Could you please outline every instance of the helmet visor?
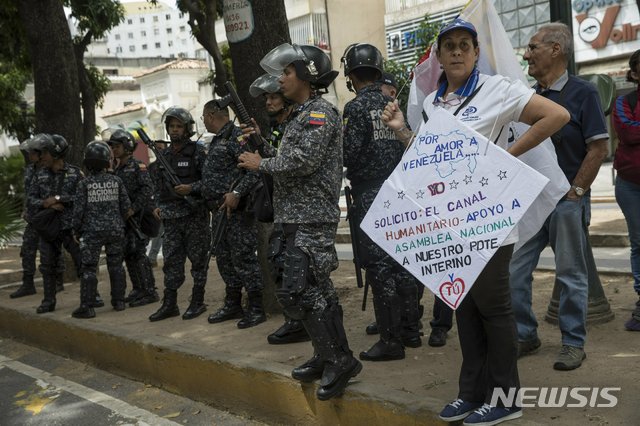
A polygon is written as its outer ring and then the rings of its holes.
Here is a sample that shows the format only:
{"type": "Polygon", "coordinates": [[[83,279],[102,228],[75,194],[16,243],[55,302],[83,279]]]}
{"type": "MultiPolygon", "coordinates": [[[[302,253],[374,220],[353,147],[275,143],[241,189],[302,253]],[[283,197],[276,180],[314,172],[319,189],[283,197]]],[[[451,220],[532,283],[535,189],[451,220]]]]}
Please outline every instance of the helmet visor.
{"type": "Polygon", "coordinates": [[[277,77],[281,75],[286,67],[290,64],[296,61],[302,61],[306,63],[308,62],[304,52],[296,45],[285,43],[278,46],[265,55],[260,62],[260,66],[269,74],[277,77]]]}
{"type": "Polygon", "coordinates": [[[257,97],[263,94],[268,93],[276,93],[280,91],[280,85],[278,81],[278,77],[268,74],[264,74],[256,79],[251,85],[249,89],[249,92],[252,97],[257,97]]]}

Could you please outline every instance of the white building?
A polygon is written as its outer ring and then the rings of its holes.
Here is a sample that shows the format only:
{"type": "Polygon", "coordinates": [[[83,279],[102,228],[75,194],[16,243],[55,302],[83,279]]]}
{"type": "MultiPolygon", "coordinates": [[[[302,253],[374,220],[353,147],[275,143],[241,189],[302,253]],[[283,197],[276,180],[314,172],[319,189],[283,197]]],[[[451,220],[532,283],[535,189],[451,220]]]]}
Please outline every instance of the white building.
{"type": "Polygon", "coordinates": [[[197,49],[201,47],[191,35],[187,16],[176,9],[160,1],[155,5],[145,1],[140,1],[129,3],[122,3],[125,10],[125,20],[114,28],[102,39],[93,41],[89,47],[86,57],[107,57],[136,58],[153,57],[176,58],[180,57],[195,58],[197,49]]]}

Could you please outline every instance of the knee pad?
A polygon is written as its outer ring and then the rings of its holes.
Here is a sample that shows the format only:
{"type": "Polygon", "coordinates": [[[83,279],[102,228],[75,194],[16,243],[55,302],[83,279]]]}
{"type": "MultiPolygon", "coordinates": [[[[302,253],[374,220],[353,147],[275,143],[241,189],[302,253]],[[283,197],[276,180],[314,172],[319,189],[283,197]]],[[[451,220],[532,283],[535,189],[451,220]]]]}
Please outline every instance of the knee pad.
{"type": "Polygon", "coordinates": [[[283,307],[285,313],[294,319],[302,319],[306,317],[307,309],[303,307],[301,297],[308,284],[309,268],[309,260],[307,256],[303,251],[296,247],[292,247],[285,250],[282,257],[284,259],[282,272],[282,276],[279,281],[280,285],[276,291],[276,295],[279,302],[283,307]]]}

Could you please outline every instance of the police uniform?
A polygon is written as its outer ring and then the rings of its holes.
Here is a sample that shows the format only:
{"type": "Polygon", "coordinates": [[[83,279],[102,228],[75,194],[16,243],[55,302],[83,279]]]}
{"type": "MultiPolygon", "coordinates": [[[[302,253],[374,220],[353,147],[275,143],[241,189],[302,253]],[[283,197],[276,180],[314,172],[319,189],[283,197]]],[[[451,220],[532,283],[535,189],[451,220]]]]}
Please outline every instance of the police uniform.
{"type": "Polygon", "coordinates": [[[185,278],[184,268],[187,257],[192,263],[191,273],[194,282],[192,301],[203,299],[208,270],[207,257],[210,240],[209,213],[201,198],[202,184],[201,177],[206,157],[205,148],[190,139],[180,143],[173,143],[160,153],[172,167],[181,184],[191,184],[191,192],[188,197],[192,201],[191,205],[185,198],[174,193],[173,184],[160,175],[155,195],[165,229],[163,244],[164,263],[163,268],[165,289],[163,306],[167,308],[161,314],[160,310],[150,317],[151,322],[180,314],[176,306],[177,290],[183,285],[185,278]],[[171,311],[168,316],[165,311],[171,311]]]}
{"type": "Polygon", "coordinates": [[[361,230],[359,226],[384,182],[392,172],[401,159],[404,152],[404,145],[397,138],[394,132],[383,123],[381,117],[385,107],[391,99],[387,97],[381,92],[379,83],[374,83],[361,88],[354,99],[347,103],[344,110],[344,164],[347,169],[346,174],[351,183],[355,209],[351,212],[358,231],[360,260],[366,271],[366,279],[372,289],[376,317],[382,340],[369,350],[360,354],[360,358],[366,360],[377,360],[400,359],[404,357],[403,340],[412,346],[420,346],[418,299],[418,284],[416,279],[377,245],[361,230]]]}
{"type": "MultiPolygon", "coordinates": [[[[263,283],[256,254],[257,246],[257,231],[254,218],[245,208],[246,200],[260,178],[256,172],[247,172],[237,167],[238,156],[246,150],[243,144],[241,130],[229,120],[220,130],[211,142],[203,174],[203,196],[210,204],[220,205],[224,195],[233,189],[233,193],[241,198],[239,209],[234,210],[228,218],[226,232],[216,255],[216,264],[225,284],[225,307],[209,318],[209,322],[221,322],[214,319],[225,320],[242,316],[241,299],[241,289],[245,287],[249,301],[249,309],[246,315],[247,319],[254,316],[265,319],[262,304],[263,283]]],[[[243,321],[238,326],[248,325],[254,321],[243,321]]]]}
{"type": "Polygon", "coordinates": [[[334,106],[320,97],[313,96],[295,109],[284,133],[280,147],[275,157],[262,159],[258,171],[274,175],[274,221],[277,229],[272,239],[273,262],[280,272],[277,296],[285,311],[291,318],[301,320],[310,336],[314,347],[314,357],[293,371],[292,376],[301,381],[310,381],[321,377],[318,398],[325,399],[334,396],[331,389],[343,389],[348,379],[358,374],[363,366],[352,356],[342,322],[342,309],[329,274],[338,267],[335,239],[340,213],[339,200],[342,172],[342,135],[340,114],[334,106]]]}
{"type": "MultiPolygon", "coordinates": [[[[124,259],[132,284],[133,289],[128,301],[132,307],[139,306],[158,300],[155,285],[155,280],[149,259],[146,254],[146,248],[149,242],[149,237],[140,238],[140,233],[136,233],[129,223],[125,229],[124,259]]],[[[154,186],[146,166],[142,161],[129,157],[125,163],[119,165],[113,173],[121,179],[131,200],[131,206],[134,213],[130,220],[139,222],[144,209],[152,206],[154,186]]]]}
{"type": "Polygon", "coordinates": [[[64,209],[61,213],[61,232],[55,240],[50,242],[43,239],[40,240],[41,272],[43,277],[44,297],[42,304],[38,309],[38,314],[55,310],[56,276],[57,265],[59,264],[63,246],[70,253],[79,277],[81,260],[79,247],[72,237],[72,215],[73,203],[77,186],[84,177],[79,168],[65,162],[61,170],[54,172],[47,168],[39,169],[29,190],[28,194],[27,209],[34,212],[41,210],[43,200],[52,196],[58,196],[60,202],[64,205],[64,209]]]}
{"type": "Polygon", "coordinates": [[[126,284],[123,264],[124,246],[124,216],[132,206],[123,182],[119,177],[103,172],[91,175],[79,183],[73,210],[73,229],[80,242],[81,258],[81,305],[90,306],[90,300],[94,300],[98,281],[96,274],[101,250],[104,245],[111,286],[111,304],[117,310],[124,310],[124,303],[126,284]]]}

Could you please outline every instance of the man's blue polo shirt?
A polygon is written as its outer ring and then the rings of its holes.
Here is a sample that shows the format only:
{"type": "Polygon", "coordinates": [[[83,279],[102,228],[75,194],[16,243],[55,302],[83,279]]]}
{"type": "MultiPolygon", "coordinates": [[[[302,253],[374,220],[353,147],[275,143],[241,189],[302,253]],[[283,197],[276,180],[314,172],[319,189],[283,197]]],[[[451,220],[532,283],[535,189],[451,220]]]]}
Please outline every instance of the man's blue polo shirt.
{"type": "Polygon", "coordinates": [[[572,183],[587,153],[587,144],[596,140],[609,139],[607,128],[597,89],[590,83],[577,77],[570,75],[566,72],[548,89],[542,89],[537,85],[533,86],[539,94],[565,107],[569,112],[571,117],[569,122],[558,132],[552,138],[558,159],[559,166],[563,171],[568,181],[572,183]]]}

